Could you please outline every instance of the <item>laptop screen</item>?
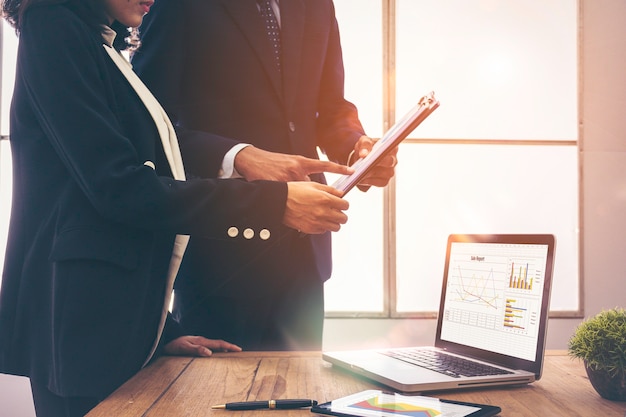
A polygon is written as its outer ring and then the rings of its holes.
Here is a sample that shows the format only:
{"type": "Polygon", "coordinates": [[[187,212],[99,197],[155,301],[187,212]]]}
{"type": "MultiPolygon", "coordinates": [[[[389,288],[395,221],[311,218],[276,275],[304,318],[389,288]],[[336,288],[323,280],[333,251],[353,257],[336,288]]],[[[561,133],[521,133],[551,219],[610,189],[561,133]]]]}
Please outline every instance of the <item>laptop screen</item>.
{"type": "Polygon", "coordinates": [[[529,361],[535,361],[539,349],[543,350],[543,340],[545,333],[546,318],[549,293],[552,263],[553,237],[548,235],[510,236],[502,235],[493,237],[470,235],[465,238],[454,235],[449,240],[444,278],[445,282],[439,326],[440,340],[529,361]]]}

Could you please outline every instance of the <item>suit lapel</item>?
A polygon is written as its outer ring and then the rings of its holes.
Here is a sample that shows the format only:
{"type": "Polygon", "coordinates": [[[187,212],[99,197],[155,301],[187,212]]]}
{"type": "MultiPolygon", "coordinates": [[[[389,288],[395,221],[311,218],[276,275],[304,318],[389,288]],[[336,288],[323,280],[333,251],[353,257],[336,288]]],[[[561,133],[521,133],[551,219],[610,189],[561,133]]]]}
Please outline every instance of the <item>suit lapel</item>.
{"type": "Polygon", "coordinates": [[[115,49],[105,44],[102,45],[105,50],[122,73],[143,103],[154,121],[162,143],[163,149],[174,179],[185,181],[185,175],[183,163],[175,131],[166,113],[152,94],[134,72],[130,63],[115,49]]]}
{"type": "MultiPolygon", "coordinates": [[[[182,159],[175,131],[167,115],[158,102],[139,78],[133,71],[129,62],[113,48],[107,44],[102,44],[105,50],[136,92],[155,122],[171,171],[175,179],[185,181],[185,174],[182,159]]],[[[162,311],[157,333],[150,352],[142,367],[147,365],[155,353],[163,332],[175,281],[184,254],[191,236],[187,235],[176,235],[168,271],[162,311]]]]}
{"type": "Polygon", "coordinates": [[[284,98],[287,108],[291,108],[295,99],[295,95],[300,71],[301,55],[303,52],[303,36],[306,10],[303,0],[280,0],[281,20],[282,63],[283,71],[282,77],[284,98]]]}
{"type": "Polygon", "coordinates": [[[221,0],[222,5],[227,11],[241,31],[246,37],[255,52],[279,97],[282,99],[282,88],[281,75],[276,69],[273,59],[273,55],[257,5],[256,0],[221,0]]]}

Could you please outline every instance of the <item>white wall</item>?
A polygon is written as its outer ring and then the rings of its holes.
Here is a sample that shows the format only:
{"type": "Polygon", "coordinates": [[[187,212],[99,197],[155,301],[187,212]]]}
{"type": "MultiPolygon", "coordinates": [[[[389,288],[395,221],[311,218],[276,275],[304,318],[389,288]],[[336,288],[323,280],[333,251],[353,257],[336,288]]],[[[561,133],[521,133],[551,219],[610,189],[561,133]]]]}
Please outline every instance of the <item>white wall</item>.
{"type": "Polygon", "coordinates": [[[581,156],[583,163],[583,264],[586,313],[592,314],[604,309],[619,306],[626,307],[626,300],[624,251],[626,247],[626,118],[623,113],[626,108],[626,21],[626,2],[619,0],[584,0],[582,4],[583,28],[582,51],[583,56],[582,77],[583,81],[582,138],[581,156]]]}

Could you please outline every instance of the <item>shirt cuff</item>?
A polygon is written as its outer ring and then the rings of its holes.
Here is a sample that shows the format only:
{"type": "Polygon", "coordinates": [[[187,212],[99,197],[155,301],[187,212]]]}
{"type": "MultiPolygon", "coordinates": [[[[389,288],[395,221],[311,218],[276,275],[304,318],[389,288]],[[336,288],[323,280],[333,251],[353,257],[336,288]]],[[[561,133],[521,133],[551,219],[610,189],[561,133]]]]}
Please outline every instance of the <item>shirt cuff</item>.
{"type": "Polygon", "coordinates": [[[239,151],[240,151],[251,144],[239,143],[231,148],[225,155],[222,164],[222,166],[218,174],[218,178],[222,179],[237,178],[242,178],[242,175],[238,173],[234,166],[234,162],[235,158],[239,151]]]}

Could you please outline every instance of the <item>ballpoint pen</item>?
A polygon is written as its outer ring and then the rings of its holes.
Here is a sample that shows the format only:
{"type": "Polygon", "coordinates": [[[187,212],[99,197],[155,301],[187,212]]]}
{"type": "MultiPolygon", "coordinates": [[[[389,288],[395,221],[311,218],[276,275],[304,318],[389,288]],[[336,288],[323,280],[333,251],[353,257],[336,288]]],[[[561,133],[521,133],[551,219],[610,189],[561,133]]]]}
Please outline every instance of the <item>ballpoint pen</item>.
{"type": "Polygon", "coordinates": [[[253,401],[247,402],[237,402],[211,406],[214,409],[241,410],[271,409],[293,409],[309,407],[317,405],[317,401],[309,399],[285,399],[283,400],[253,401]]]}

